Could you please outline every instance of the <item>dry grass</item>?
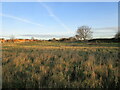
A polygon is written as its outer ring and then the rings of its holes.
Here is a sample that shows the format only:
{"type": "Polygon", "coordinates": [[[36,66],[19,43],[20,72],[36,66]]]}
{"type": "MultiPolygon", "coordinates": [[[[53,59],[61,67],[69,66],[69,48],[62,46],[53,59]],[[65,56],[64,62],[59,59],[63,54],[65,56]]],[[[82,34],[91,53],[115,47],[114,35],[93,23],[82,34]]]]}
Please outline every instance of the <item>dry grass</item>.
{"type": "Polygon", "coordinates": [[[26,88],[42,88],[46,87],[51,88],[49,87],[56,88],[64,88],[68,87],[73,88],[77,87],[82,88],[102,88],[119,87],[120,81],[119,66],[118,47],[110,47],[104,46],[100,47],[96,46],[92,47],[85,46],[81,47],[73,46],[62,46],[64,45],[58,46],[54,46],[29,45],[8,44],[4,44],[3,47],[3,53],[2,57],[3,59],[2,63],[3,67],[3,87],[6,88],[13,88],[13,87],[17,88],[21,87],[26,88]]]}

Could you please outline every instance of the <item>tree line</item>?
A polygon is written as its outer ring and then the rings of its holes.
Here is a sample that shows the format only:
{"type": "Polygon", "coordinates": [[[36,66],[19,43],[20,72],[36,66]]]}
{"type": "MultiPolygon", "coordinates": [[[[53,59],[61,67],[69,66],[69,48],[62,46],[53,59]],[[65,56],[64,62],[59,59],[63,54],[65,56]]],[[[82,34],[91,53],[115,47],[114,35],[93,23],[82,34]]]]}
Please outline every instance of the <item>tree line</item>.
{"type": "MultiPolygon", "coordinates": [[[[58,40],[55,38],[47,40],[50,41],[90,41],[94,40],[92,41],[98,40],[96,41],[100,40],[104,41],[107,40],[105,41],[109,40],[110,42],[110,40],[114,41],[115,40],[120,41],[120,31],[119,31],[115,34],[114,38],[109,39],[111,40],[107,39],[92,39],[93,37],[93,32],[92,32],[90,27],[88,26],[80,26],[82,27],[78,27],[78,29],[76,31],[76,35],[72,37],[66,38],[61,38],[58,40]]],[[[13,35],[9,38],[12,40],[16,39],[15,38],[15,36],[13,35]]],[[[34,37],[32,37],[31,40],[34,40],[34,37]]]]}

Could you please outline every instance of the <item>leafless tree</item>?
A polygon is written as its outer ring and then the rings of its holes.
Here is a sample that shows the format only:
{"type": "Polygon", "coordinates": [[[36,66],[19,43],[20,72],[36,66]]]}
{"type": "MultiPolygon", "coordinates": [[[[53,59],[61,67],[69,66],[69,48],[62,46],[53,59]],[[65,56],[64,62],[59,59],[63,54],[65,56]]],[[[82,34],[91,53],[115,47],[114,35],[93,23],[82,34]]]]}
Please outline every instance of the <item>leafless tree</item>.
{"type": "Polygon", "coordinates": [[[31,40],[34,40],[34,37],[31,37],[31,40]]]}
{"type": "Polygon", "coordinates": [[[90,27],[86,26],[80,26],[82,27],[78,27],[76,34],[77,33],[75,36],[77,40],[84,40],[84,41],[92,38],[92,33],[94,32],[92,32],[90,27]]]}
{"type": "Polygon", "coordinates": [[[11,35],[10,38],[12,42],[14,42],[15,36],[13,35],[11,35]]]}
{"type": "Polygon", "coordinates": [[[116,39],[120,39],[120,31],[116,33],[115,36],[116,39]]]}
{"type": "Polygon", "coordinates": [[[10,37],[11,40],[15,39],[15,37],[16,36],[12,35],[10,37]]]}

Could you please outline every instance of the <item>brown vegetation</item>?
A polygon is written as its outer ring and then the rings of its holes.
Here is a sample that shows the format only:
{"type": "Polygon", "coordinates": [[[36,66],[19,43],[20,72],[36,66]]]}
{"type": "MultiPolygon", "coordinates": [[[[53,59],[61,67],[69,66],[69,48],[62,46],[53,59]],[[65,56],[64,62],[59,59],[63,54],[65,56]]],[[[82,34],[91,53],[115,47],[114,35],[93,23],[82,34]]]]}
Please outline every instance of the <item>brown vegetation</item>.
{"type": "Polygon", "coordinates": [[[32,42],[28,42],[27,46],[26,43],[21,43],[3,44],[3,57],[2,55],[3,61],[2,59],[3,73],[3,88],[46,88],[44,87],[51,88],[102,88],[119,88],[120,82],[119,66],[118,47],[81,47],[65,46],[55,47],[56,43],[49,42],[45,42],[45,43],[42,47],[42,42],[36,46],[35,47],[36,43],[35,42],[31,43],[32,42]],[[51,43],[54,46],[50,46],[46,45],[51,43]]]}
{"type": "Polygon", "coordinates": [[[31,39],[5,39],[7,40],[3,39],[0,39],[1,44],[2,43],[7,42],[16,42],[14,43],[21,42],[26,42],[35,41],[39,41],[41,40],[33,39],[35,40],[31,39]]]}

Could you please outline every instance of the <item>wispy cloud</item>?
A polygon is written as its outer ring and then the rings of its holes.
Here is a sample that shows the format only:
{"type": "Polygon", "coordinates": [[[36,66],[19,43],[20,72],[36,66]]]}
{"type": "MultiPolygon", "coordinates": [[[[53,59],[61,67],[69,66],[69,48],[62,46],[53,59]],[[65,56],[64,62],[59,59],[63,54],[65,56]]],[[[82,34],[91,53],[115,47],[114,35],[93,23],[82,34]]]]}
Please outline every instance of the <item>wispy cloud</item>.
{"type": "Polygon", "coordinates": [[[118,27],[104,27],[102,28],[95,28],[91,29],[94,30],[92,31],[98,33],[99,32],[104,33],[109,32],[107,33],[118,32],[118,27]]]}
{"type": "Polygon", "coordinates": [[[105,27],[101,28],[94,28],[92,29],[99,30],[118,30],[118,27],[105,27]]]}
{"type": "MultiPolygon", "coordinates": [[[[47,11],[50,16],[57,22],[66,30],[69,32],[73,31],[68,27],[68,26],[64,24],[60,18],[55,15],[50,7],[44,3],[40,2],[40,3],[47,11]]],[[[39,0],[37,1],[41,1],[43,0],[39,0]]]]}
{"type": "Polygon", "coordinates": [[[29,20],[18,17],[6,14],[4,14],[0,13],[0,16],[9,18],[20,21],[25,23],[34,24],[32,25],[44,26],[42,24],[36,23],[29,20]]]}
{"type": "Polygon", "coordinates": [[[66,35],[58,35],[46,34],[24,34],[26,35],[21,35],[19,36],[30,37],[43,38],[56,38],[69,37],[66,35]]]}
{"type": "MultiPolygon", "coordinates": [[[[54,34],[22,34],[14,35],[15,38],[31,38],[32,37],[40,39],[42,38],[46,39],[46,38],[50,39],[51,38],[64,38],[67,37],[65,38],[69,37],[70,37],[70,36],[66,34],[67,35],[62,35],[58,34],[60,35],[56,34],[52,33],[54,34]]],[[[0,35],[0,38],[9,38],[13,35],[0,35]]]]}

